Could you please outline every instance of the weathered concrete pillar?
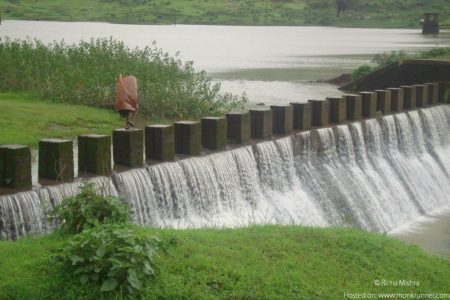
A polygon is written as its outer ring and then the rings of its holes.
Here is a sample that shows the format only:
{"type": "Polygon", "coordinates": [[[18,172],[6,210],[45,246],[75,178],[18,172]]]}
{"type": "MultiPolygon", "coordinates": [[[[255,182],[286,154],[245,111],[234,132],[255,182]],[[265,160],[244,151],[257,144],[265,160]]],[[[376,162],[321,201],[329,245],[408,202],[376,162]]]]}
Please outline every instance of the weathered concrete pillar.
{"type": "Polygon", "coordinates": [[[272,136],[273,130],[273,111],[270,109],[263,108],[259,109],[250,109],[251,129],[251,138],[267,138],[272,136]]]}
{"type": "Polygon", "coordinates": [[[431,105],[436,105],[438,102],[439,92],[439,88],[437,83],[425,83],[425,84],[428,88],[428,104],[431,105]]]}
{"type": "Polygon", "coordinates": [[[31,158],[31,152],[29,147],[22,145],[0,145],[0,186],[11,188],[24,188],[32,186],[31,158]]]}
{"type": "Polygon", "coordinates": [[[402,86],[400,87],[404,89],[404,109],[408,109],[407,110],[411,109],[415,109],[416,107],[417,90],[415,86],[402,86]]]}
{"type": "Polygon", "coordinates": [[[391,111],[394,112],[401,112],[403,111],[404,103],[404,89],[402,88],[390,88],[388,89],[391,93],[391,111]]]}
{"type": "Polygon", "coordinates": [[[375,92],[361,92],[359,93],[362,97],[362,116],[365,118],[374,118],[376,117],[377,105],[377,97],[375,92]]]}
{"type": "Polygon", "coordinates": [[[276,134],[286,134],[290,133],[293,129],[293,106],[291,105],[273,105],[271,106],[273,117],[273,133],[276,134]]]}
{"type": "Polygon", "coordinates": [[[329,123],[342,124],[346,122],[346,116],[347,112],[346,101],[343,97],[337,98],[333,98],[335,97],[326,99],[329,101],[329,123]]]}
{"type": "Polygon", "coordinates": [[[441,81],[439,81],[438,84],[438,102],[440,103],[444,103],[445,101],[445,95],[447,82],[441,81]]]}
{"type": "Polygon", "coordinates": [[[79,174],[88,173],[104,175],[107,175],[111,173],[111,136],[107,135],[88,134],[78,136],[78,166],[79,174]]]}
{"type": "Polygon", "coordinates": [[[227,141],[227,122],[226,118],[222,117],[206,117],[202,119],[202,141],[203,147],[214,150],[219,150],[225,148],[227,141]]]}
{"type": "Polygon", "coordinates": [[[116,164],[131,167],[139,167],[143,166],[144,162],[144,155],[143,150],[144,146],[143,129],[117,129],[113,131],[113,154],[114,164],[116,164]]]}
{"type": "Polygon", "coordinates": [[[424,107],[428,106],[428,87],[427,85],[419,84],[414,86],[416,87],[416,106],[419,107],[424,107]]]}
{"type": "Polygon", "coordinates": [[[200,155],[202,150],[202,127],[200,122],[196,121],[180,121],[175,123],[174,122],[175,130],[175,152],[179,154],[196,155],[200,155]]]}
{"type": "Polygon", "coordinates": [[[61,139],[42,139],[39,143],[39,159],[38,168],[39,178],[64,181],[71,181],[74,177],[74,166],[73,145],[73,141],[61,139]]]}
{"type": "Polygon", "coordinates": [[[350,95],[345,95],[343,96],[346,101],[346,105],[347,111],[346,116],[348,121],[357,121],[361,119],[362,117],[362,96],[360,95],[348,94],[350,95]]]}
{"type": "Polygon", "coordinates": [[[227,114],[227,138],[230,143],[239,144],[244,144],[250,141],[251,136],[250,115],[248,112],[231,112],[227,114]]]}
{"type": "Polygon", "coordinates": [[[384,115],[389,114],[391,110],[391,91],[389,90],[376,90],[375,92],[377,95],[377,111],[381,111],[384,115]]]}
{"type": "Polygon", "coordinates": [[[311,127],[311,116],[312,112],[311,103],[307,103],[291,102],[293,103],[289,103],[293,106],[293,128],[296,130],[309,130],[311,127]]]}
{"type": "Polygon", "coordinates": [[[312,107],[312,122],[311,122],[313,127],[325,127],[329,125],[329,101],[325,100],[310,100],[307,102],[311,103],[312,107]]]}
{"type": "Polygon", "coordinates": [[[169,125],[155,124],[153,125],[149,125],[145,127],[145,147],[146,159],[152,159],[166,161],[174,159],[175,155],[175,148],[174,129],[174,125],[169,125]]]}

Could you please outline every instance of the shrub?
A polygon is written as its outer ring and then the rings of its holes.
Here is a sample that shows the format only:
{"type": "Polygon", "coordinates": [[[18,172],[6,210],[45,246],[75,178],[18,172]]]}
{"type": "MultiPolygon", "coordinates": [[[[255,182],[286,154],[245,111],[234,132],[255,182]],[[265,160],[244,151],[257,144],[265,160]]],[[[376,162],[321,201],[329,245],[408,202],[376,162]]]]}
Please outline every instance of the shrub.
{"type": "Polygon", "coordinates": [[[130,49],[121,42],[111,39],[92,39],[88,42],[83,41],[75,45],[68,45],[63,42],[54,42],[48,45],[36,40],[11,40],[7,38],[0,40],[0,91],[30,91],[57,102],[88,105],[99,107],[113,107],[115,100],[116,80],[119,74],[136,76],[138,80],[140,108],[141,112],[148,117],[161,118],[196,118],[204,116],[221,114],[233,108],[243,106],[247,101],[245,95],[240,97],[226,93],[220,94],[220,84],[214,84],[207,77],[205,72],[198,72],[194,70],[192,62],[184,63],[176,57],[171,57],[155,46],[148,46],[143,49],[130,49]]]}
{"type": "Polygon", "coordinates": [[[147,281],[154,272],[152,265],[153,257],[157,249],[158,241],[157,239],[146,234],[138,234],[124,225],[110,224],[88,229],[74,237],[72,241],[53,258],[54,262],[61,262],[63,266],[63,271],[76,276],[80,280],[81,284],[88,284],[92,283],[98,287],[101,292],[121,291],[122,292],[134,293],[141,290],[144,282],[147,281]]]}
{"type": "Polygon", "coordinates": [[[114,223],[118,224],[129,222],[129,210],[127,206],[121,202],[119,198],[112,196],[105,196],[97,194],[93,183],[83,183],[80,193],[76,196],[64,199],[60,205],[54,209],[51,217],[61,221],[62,230],[72,233],[78,233],[87,228],[91,228],[101,224],[114,223]]]}
{"type": "Polygon", "coordinates": [[[353,71],[351,76],[352,78],[352,80],[354,80],[358,78],[362,77],[368,74],[373,71],[374,68],[369,65],[363,65],[357,68],[357,69],[353,71]]]}

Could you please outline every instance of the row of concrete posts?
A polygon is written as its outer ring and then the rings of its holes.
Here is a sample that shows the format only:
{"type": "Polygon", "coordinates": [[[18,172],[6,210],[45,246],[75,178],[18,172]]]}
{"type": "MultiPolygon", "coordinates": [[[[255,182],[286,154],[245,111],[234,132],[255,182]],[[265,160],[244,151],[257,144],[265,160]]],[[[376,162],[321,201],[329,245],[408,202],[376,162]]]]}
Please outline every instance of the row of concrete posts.
{"type": "MultiPolygon", "coordinates": [[[[360,93],[322,100],[311,100],[307,103],[291,103],[287,105],[274,105],[270,107],[263,106],[257,109],[252,109],[248,112],[230,112],[224,117],[206,117],[199,121],[180,121],[170,125],[150,125],[142,129],[115,129],[112,136],[92,134],[78,136],[78,168],[80,176],[91,174],[108,175],[112,170],[112,158],[115,164],[130,167],[140,167],[144,165],[145,160],[169,161],[174,159],[176,154],[189,155],[200,155],[203,148],[214,150],[223,150],[228,143],[237,144],[246,144],[252,139],[267,139],[275,135],[286,135],[295,130],[305,130],[369,118],[375,118],[378,112],[389,114],[445,102],[446,82],[438,82],[399,87],[360,93]]],[[[44,139],[39,142],[39,153],[38,170],[39,178],[66,182],[74,179],[73,141],[60,139],[44,139]]],[[[11,188],[26,188],[31,186],[31,153],[28,147],[20,145],[1,145],[0,150],[0,186],[11,188]]]]}

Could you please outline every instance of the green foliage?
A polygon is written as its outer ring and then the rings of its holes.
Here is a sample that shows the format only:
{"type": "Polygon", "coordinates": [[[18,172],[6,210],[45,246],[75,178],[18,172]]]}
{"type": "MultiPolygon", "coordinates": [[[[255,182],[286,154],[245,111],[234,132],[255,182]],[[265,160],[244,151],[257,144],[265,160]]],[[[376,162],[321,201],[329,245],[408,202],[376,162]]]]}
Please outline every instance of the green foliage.
{"type": "MultiPolygon", "coordinates": [[[[342,299],[345,292],[350,293],[364,292],[369,293],[427,293],[431,292],[444,293],[450,289],[450,262],[427,253],[417,246],[403,243],[387,235],[380,235],[352,229],[328,228],[308,228],[297,226],[254,226],[249,228],[173,230],[169,229],[142,228],[131,229],[140,234],[147,234],[158,237],[161,241],[153,263],[155,274],[151,280],[144,283],[140,294],[129,295],[134,299],[342,299]],[[411,280],[420,282],[420,286],[375,286],[374,280],[411,280]]],[[[119,293],[100,293],[100,283],[87,283],[82,285],[78,276],[59,272],[48,262],[56,249],[63,247],[71,237],[57,234],[21,239],[17,241],[0,241],[0,299],[120,299],[119,293]]]]}
{"type": "Polygon", "coordinates": [[[393,51],[389,53],[376,54],[372,60],[372,62],[376,64],[378,68],[393,64],[394,63],[402,63],[405,59],[409,58],[408,57],[405,51],[393,51]]]}
{"type": "Polygon", "coordinates": [[[132,230],[122,225],[113,225],[109,224],[89,229],[76,236],[68,244],[53,260],[62,262],[65,271],[71,273],[78,279],[82,285],[93,283],[99,288],[100,292],[107,292],[134,293],[141,290],[144,284],[154,272],[152,265],[153,259],[157,249],[157,239],[146,234],[137,234],[132,230]]]}
{"type": "Polygon", "coordinates": [[[58,207],[57,206],[52,214],[52,218],[55,218],[61,221],[61,226],[62,230],[72,233],[79,233],[88,228],[91,228],[103,224],[119,224],[129,222],[129,210],[127,206],[121,202],[119,198],[112,196],[107,196],[99,195],[95,188],[94,184],[90,183],[84,183],[82,186],[78,195],[64,199],[58,207]]]}
{"type": "Polygon", "coordinates": [[[101,107],[113,107],[115,100],[116,80],[119,74],[132,74],[138,78],[140,109],[145,116],[153,118],[197,118],[208,115],[217,115],[244,104],[247,100],[245,96],[239,97],[228,93],[220,94],[220,84],[214,84],[206,76],[206,72],[195,72],[192,61],[184,64],[180,59],[171,57],[154,46],[141,49],[130,49],[121,42],[111,39],[99,39],[68,46],[62,41],[47,45],[37,40],[11,40],[7,38],[0,41],[0,91],[26,91],[38,93],[41,97],[62,103],[79,104],[101,107]]]}
{"type": "Polygon", "coordinates": [[[361,77],[365,76],[370,73],[374,70],[374,67],[373,67],[369,65],[362,65],[352,72],[351,76],[352,80],[354,80],[361,77]]]}

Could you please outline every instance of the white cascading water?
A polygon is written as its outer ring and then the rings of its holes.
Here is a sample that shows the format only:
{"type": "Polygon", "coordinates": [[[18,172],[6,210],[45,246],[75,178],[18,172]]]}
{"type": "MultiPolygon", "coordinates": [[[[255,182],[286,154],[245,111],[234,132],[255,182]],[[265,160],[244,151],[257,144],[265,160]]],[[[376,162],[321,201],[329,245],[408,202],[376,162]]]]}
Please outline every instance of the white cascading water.
{"type": "MultiPolygon", "coordinates": [[[[434,107],[339,126],[300,133],[290,137],[265,142],[203,157],[190,158],[178,162],[164,163],[114,174],[111,180],[99,178],[95,180],[106,186],[109,194],[121,196],[130,206],[134,223],[159,227],[185,228],[245,226],[251,224],[299,224],[311,226],[352,226],[376,232],[387,232],[398,228],[419,217],[450,207],[450,106],[442,105],[434,107]]],[[[48,212],[65,197],[75,195],[79,189],[79,184],[64,184],[35,191],[0,197],[0,234],[2,239],[13,239],[18,237],[52,230],[56,226],[47,220],[48,212]]]]}

